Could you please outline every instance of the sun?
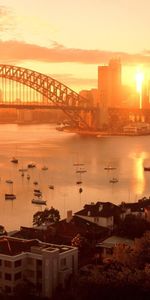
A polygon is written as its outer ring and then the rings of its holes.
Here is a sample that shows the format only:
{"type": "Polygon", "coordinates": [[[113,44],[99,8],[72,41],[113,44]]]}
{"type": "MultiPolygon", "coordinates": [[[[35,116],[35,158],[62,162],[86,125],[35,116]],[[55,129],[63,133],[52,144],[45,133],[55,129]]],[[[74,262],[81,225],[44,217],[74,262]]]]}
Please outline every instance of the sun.
{"type": "Polygon", "coordinates": [[[142,91],[142,86],[144,78],[144,73],[142,71],[138,70],[136,73],[136,86],[137,92],[141,93],[142,91]]]}

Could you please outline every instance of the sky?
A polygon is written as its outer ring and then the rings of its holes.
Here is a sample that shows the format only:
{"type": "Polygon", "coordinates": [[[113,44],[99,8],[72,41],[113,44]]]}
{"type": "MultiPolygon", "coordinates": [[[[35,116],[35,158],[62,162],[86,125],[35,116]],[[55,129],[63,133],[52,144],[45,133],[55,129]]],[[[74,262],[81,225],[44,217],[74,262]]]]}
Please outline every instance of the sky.
{"type": "Polygon", "coordinates": [[[78,92],[83,89],[88,89],[97,88],[97,77],[99,65],[107,64],[111,58],[120,58],[122,63],[122,83],[135,85],[135,76],[136,70],[140,67],[144,71],[146,80],[150,78],[149,70],[150,64],[150,41],[149,36],[150,20],[149,16],[150,8],[150,0],[54,0],[0,0],[0,63],[22,66],[48,75],[63,83],[78,92]]]}

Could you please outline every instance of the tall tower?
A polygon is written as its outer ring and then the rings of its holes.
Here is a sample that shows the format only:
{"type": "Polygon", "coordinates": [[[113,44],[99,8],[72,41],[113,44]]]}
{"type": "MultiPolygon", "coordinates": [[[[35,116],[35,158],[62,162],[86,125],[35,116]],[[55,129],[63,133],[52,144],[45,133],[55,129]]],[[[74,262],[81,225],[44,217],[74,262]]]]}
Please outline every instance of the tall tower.
{"type": "Polygon", "coordinates": [[[110,78],[110,107],[119,107],[121,104],[121,63],[119,59],[113,59],[109,61],[110,78]]]}
{"type": "Polygon", "coordinates": [[[108,66],[99,66],[98,69],[98,85],[99,101],[100,107],[104,107],[107,108],[112,107],[116,107],[120,106],[121,100],[121,64],[119,59],[111,59],[108,66]]]}

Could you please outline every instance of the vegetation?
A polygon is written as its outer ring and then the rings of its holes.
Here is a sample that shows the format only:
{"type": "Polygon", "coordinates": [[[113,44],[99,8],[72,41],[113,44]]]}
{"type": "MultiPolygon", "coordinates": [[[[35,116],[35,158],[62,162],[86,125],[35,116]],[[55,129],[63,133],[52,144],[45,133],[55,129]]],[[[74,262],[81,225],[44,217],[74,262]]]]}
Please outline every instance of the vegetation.
{"type": "Polygon", "coordinates": [[[58,222],[60,219],[60,214],[58,210],[52,207],[49,209],[46,208],[44,211],[39,211],[34,214],[33,217],[33,225],[40,226],[45,224],[49,224],[58,222]]]}
{"type": "Polygon", "coordinates": [[[150,230],[150,223],[144,219],[139,216],[135,216],[131,214],[129,216],[128,214],[122,222],[121,220],[116,233],[119,235],[124,236],[122,237],[127,237],[132,239],[141,237],[146,231],[150,230]]]}

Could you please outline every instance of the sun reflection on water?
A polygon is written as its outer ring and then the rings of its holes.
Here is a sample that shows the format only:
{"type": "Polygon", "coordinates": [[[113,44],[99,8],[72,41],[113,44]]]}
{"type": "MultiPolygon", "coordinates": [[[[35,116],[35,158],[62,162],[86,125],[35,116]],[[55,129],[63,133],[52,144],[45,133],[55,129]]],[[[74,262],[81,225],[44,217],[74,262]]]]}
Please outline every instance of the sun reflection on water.
{"type": "Polygon", "coordinates": [[[130,157],[133,159],[133,176],[135,180],[134,181],[133,187],[135,191],[136,194],[142,195],[144,191],[145,185],[144,168],[144,162],[146,158],[147,160],[147,154],[146,152],[142,152],[140,153],[132,153],[130,157]]]}

